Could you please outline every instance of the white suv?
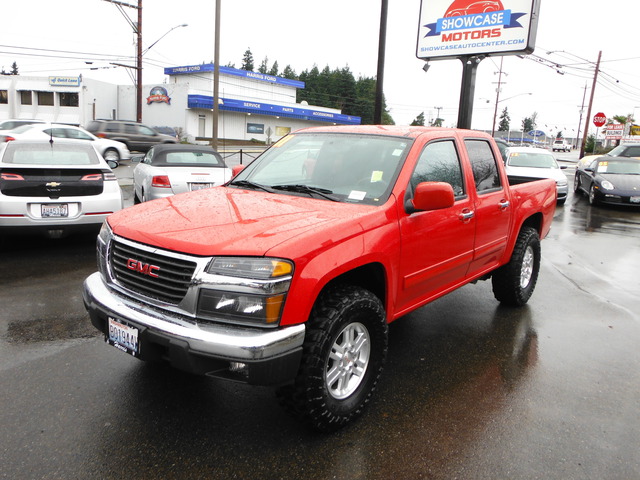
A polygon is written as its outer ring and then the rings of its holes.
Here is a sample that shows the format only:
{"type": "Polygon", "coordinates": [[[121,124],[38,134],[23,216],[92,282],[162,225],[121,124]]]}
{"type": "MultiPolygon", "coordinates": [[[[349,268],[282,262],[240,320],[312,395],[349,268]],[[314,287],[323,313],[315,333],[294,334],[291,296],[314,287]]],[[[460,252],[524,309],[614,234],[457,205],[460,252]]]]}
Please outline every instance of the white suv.
{"type": "Polygon", "coordinates": [[[557,151],[570,152],[571,150],[571,145],[567,143],[564,139],[556,139],[552,145],[552,149],[554,152],[557,151]]]}

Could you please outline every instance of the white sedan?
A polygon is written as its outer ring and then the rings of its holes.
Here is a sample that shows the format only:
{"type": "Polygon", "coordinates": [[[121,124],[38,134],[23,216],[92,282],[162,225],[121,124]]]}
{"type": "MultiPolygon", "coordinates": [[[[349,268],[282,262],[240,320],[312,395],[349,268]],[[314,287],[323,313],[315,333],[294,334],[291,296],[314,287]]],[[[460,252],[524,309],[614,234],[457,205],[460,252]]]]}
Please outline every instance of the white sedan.
{"type": "Polygon", "coordinates": [[[40,123],[36,124],[24,125],[10,131],[4,132],[0,135],[0,141],[23,140],[42,140],[54,138],[59,141],[79,141],[92,142],[98,151],[107,162],[113,162],[117,164],[120,160],[125,160],[130,159],[131,155],[126,145],[121,142],[97,137],[84,129],[79,127],[61,124],[40,123]]]}
{"type": "Polygon", "coordinates": [[[221,156],[211,146],[205,146],[181,144],[163,144],[152,147],[136,166],[133,173],[134,193],[134,203],[139,203],[180,193],[218,186],[229,181],[232,176],[232,170],[228,168],[221,156]]]}
{"type": "Polygon", "coordinates": [[[505,150],[505,158],[506,171],[509,176],[532,178],[550,178],[556,180],[557,192],[557,200],[558,204],[564,204],[568,194],[568,181],[566,176],[562,170],[566,168],[565,166],[560,167],[552,154],[545,149],[526,147],[511,147],[505,150]]]}
{"type": "Polygon", "coordinates": [[[116,176],[92,144],[85,142],[60,142],[55,138],[53,142],[44,140],[32,141],[22,140],[0,143],[0,236],[9,234],[37,232],[52,238],[60,238],[73,231],[98,230],[108,215],[123,208],[122,194],[116,176]]]}

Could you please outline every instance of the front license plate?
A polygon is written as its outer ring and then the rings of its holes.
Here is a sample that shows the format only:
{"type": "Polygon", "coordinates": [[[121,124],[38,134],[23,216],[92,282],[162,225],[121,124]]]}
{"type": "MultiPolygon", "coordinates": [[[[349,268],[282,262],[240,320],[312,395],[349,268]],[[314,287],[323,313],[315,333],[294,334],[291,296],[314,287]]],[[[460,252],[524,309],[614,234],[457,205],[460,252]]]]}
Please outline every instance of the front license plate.
{"type": "Polygon", "coordinates": [[[191,183],[191,191],[194,191],[202,189],[210,188],[214,185],[210,183],[191,183]]]}
{"type": "Polygon", "coordinates": [[[640,203],[640,196],[631,196],[630,198],[630,202],[633,203],[640,203]]]}
{"type": "Polygon", "coordinates": [[[58,217],[68,217],[68,204],[41,204],[41,215],[43,218],[58,217]]]}
{"type": "Polygon", "coordinates": [[[115,347],[129,354],[135,356],[139,354],[138,329],[127,325],[109,316],[108,323],[108,333],[106,337],[106,342],[115,347]]]}

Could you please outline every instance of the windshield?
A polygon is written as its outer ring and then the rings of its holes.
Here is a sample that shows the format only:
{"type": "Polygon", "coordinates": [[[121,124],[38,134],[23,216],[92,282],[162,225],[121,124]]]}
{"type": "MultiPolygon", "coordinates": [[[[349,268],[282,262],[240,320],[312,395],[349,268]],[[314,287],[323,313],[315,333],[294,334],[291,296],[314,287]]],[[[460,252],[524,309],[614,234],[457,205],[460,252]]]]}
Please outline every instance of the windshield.
{"type": "Polygon", "coordinates": [[[244,188],[266,189],[292,195],[310,196],[316,198],[374,205],[382,204],[388,198],[412,140],[402,137],[392,137],[377,135],[365,135],[326,133],[291,134],[277,143],[239,174],[229,185],[244,188]]]}
{"type": "Polygon", "coordinates": [[[633,174],[640,175],[640,161],[637,162],[625,161],[608,160],[598,162],[596,169],[597,172],[603,174],[633,174]]]}
{"type": "Polygon", "coordinates": [[[3,161],[6,163],[33,165],[99,165],[100,161],[94,149],[89,145],[82,144],[62,143],[50,144],[49,142],[33,143],[25,143],[11,142],[7,145],[3,161]]]}
{"type": "Polygon", "coordinates": [[[508,165],[516,167],[543,168],[559,168],[557,163],[553,155],[547,153],[527,152],[512,152],[509,157],[508,165]]]}

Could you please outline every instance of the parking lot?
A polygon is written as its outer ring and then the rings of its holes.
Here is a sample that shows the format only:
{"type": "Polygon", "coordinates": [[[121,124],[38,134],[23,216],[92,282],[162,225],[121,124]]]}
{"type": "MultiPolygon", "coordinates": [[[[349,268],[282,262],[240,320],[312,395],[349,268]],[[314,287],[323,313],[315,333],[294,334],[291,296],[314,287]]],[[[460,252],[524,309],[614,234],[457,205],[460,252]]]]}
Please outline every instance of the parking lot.
{"type": "MultiPolygon", "coordinates": [[[[550,237],[542,242],[543,260],[537,289],[528,305],[518,310],[498,306],[486,281],[469,285],[391,324],[389,357],[377,393],[365,415],[348,428],[329,436],[311,432],[286,415],[270,390],[191,376],[165,368],[145,364],[106,345],[90,324],[82,303],[81,286],[85,277],[96,270],[93,236],[56,240],[25,238],[10,241],[1,252],[0,320],[0,479],[152,478],[375,479],[401,478],[530,479],[640,478],[640,419],[637,400],[640,396],[640,301],[636,293],[640,290],[640,210],[590,206],[585,196],[576,197],[571,190],[566,205],[557,209],[550,237]]],[[[572,185],[575,152],[557,154],[572,185]]],[[[128,201],[132,201],[127,164],[117,170],[128,201]]]]}

